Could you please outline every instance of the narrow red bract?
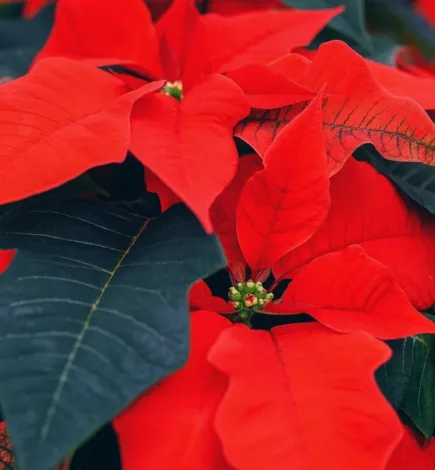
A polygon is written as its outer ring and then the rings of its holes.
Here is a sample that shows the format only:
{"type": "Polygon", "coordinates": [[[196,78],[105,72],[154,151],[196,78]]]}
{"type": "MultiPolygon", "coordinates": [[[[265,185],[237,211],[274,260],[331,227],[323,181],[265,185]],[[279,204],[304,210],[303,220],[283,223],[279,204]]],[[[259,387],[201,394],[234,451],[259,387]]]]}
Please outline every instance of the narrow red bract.
{"type": "Polygon", "coordinates": [[[236,217],[237,205],[242,191],[249,178],[256,172],[264,168],[260,159],[256,154],[250,154],[239,159],[238,167],[236,175],[215,202],[212,207],[210,213],[213,226],[215,232],[218,236],[223,247],[229,264],[236,263],[245,266],[246,262],[242,253],[236,231],[236,217]]]}
{"type": "Polygon", "coordinates": [[[322,111],[321,107],[322,93],[310,105],[283,130],[267,151],[264,157],[265,169],[252,176],[243,189],[237,209],[237,232],[241,248],[246,260],[251,268],[255,269],[273,266],[277,261],[293,249],[308,240],[325,220],[330,202],[327,163],[322,128],[322,111]]]}

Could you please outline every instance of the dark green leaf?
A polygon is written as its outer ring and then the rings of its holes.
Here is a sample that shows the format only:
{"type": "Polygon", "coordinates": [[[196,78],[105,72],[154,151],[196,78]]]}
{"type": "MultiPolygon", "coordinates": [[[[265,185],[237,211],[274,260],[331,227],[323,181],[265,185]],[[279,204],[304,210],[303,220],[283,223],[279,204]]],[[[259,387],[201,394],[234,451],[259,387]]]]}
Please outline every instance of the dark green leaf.
{"type": "Polygon", "coordinates": [[[178,204],[161,216],[149,219],[153,211],[146,202],[126,204],[52,198],[27,201],[17,205],[0,217],[0,248],[19,248],[13,264],[0,279],[0,398],[13,440],[20,470],[49,470],[83,441],[146,389],[184,364],[188,351],[188,325],[187,290],[196,280],[210,274],[225,263],[220,247],[215,237],[206,235],[194,216],[185,207],[178,204]]]}
{"type": "Polygon", "coordinates": [[[25,20],[21,18],[0,18],[0,78],[16,78],[25,74],[39,49],[43,46],[47,39],[53,23],[53,7],[44,9],[39,15],[30,20],[25,20]]]}
{"type": "Polygon", "coordinates": [[[405,396],[411,376],[413,364],[413,358],[414,342],[413,338],[405,338],[399,340],[389,341],[388,344],[392,351],[392,356],[390,360],[376,371],[376,380],[381,390],[393,407],[397,409],[405,396]]]}
{"type": "Polygon", "coordinates": [[[366,32],[364,24],[364,4],[363,0],[283,0],[284,3],[292,7],[300,9],[324,9],[336,7],[342,5],[346,8],[344,12],[335,18],[329,23],[329,27],[334,29],[355,41],[369,51],[371,50],[370,40],[366,32]]]}
{"type": "Polygon", "coordinates": [[[409,2],[397,0],[367,0],[367,20],[370,27],[376,31],[384,32],[395,38],[399,42],[406,44],[412,43],[418,47],[423,55],[429,58],[435,56],[435,32],[431,25],[421,16],[409,2]]]}
{"type": "Polygon", "coordinates": [[[416,427],[419,430],[428,438],[430,438],[435,428],[435,364],[433,356],[433,336],[429,335],[421,335],[407,339],[412,342],[412,370],[406,393],[401,404],[400,408],[409,418],[416,427]]]}
{"type": "Polygon", "coordinates": [[[359,160],[368,162],[380,173],[388,177],[401,190],[418,204],[428,210],[430,213],[435,214],[435,167],[419,163],[397,162],[384,159],[372,146],[363,146],[354,153],[355,157],[359,160]]]}
{"type": "Polygon", "coordinates": [[[369,58],[382,63],[392,66],[396,66],[397,55],[400,49],[401,45],[397,43],[394,39],[386,35],[380,34],[371,34],[372,49],[372,53],[369,58]]]}
{"type": "Polygon", "coordinates": [[[31,46],[37,48],[41,48],[47,39],[53,23],[54,12],[54,8],[46,8],[38,15],[34,19],[27,20],[20,18],[9,19],[0,18],[0,50],[10,48],[31,46]]]}

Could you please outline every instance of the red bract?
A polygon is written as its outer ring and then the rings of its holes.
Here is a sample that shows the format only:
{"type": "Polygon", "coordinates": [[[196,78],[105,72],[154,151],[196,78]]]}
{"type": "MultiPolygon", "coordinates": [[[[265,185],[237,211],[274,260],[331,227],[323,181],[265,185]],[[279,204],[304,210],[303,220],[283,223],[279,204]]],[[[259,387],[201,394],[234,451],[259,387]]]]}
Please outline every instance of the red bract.
{"type": "MultiPolygon", "coordinates": [[[[355,149],[365,143],[372,143],[385,158],[404,161],[419,161],[429,164],[434,164],[435,145],[435,126],[425,112],[411,99],[394,96],[384,89],[372,75],[364,59],[342,42],[334,41],[322,45],[311,63],[297,55],[289,55],[272,64],[272,68],[308,88],[317,90],[326,84],[323,111],[323,131],[325,136],[329,170],[330,174],[336,173],[355,149]]],[[[252,146],[262,156],[277,134],[305,107],[306,102],[294,105],[267,112],[255,110],[236,130],[236,134],[252,146]]]]}
{"type": "Polygon", "coordinates": [[[153,388],[114,421],[120,444],[123,469],[164,468],[229,470],[235,468],[242,470],[262,470],[268,466],[273,469],[320,470],[347,467],[357,470],[382,467],[401,436],[401,426],[396,414],[384,399],[374,383],[373,371],[389,358],[388,347],[362,333],[338,334],[318,324],[291,325],[275,328],[271,332],[253,331],[241,325],[234,326],[213,312],[197,311],[192,314],[192,347],[188,364],[178,373],[153,388]],[[358,429],[358,440],[348,433],[348,429],[358,429]],[[325,465],[325,451],[329,457],[325,465]]]}
{"type": "Polygon", "coordinates": [[[208,215],[210,204],[228,183],[236,170],[237,160],[237,152],[231,136],[233,127],[241,117],[245,115],[247,110],[246,103],[240,89],[229,79],[221,75],[213,74],[202,80],[188,92],[181,102],[161,94],[155,94],[148,99],[142,100],[133,112],[131,149],[144,165],[149,168],[193,209],[209,230],[208,215]]]}
{"type": "Polygon", "coordinates": [[[252,176],[244,187],[237,209],[237,233],[246,261],[253,270],[270,267],[291,250],[305,241],[320,227],[326,217],[330,202],[329,193],[329,182],[324,140],[322,130],[321,93],[306,110],[294,119],[292,123],[286,127],[265,153],[264,160],[265,169],[252,176]]]}
{"type": "Polygon", "coordinates": [[[434,470],[435,466],[435,440],[431,439],[429,443],[424,442],[423,438],[419,437],[409,428],[405,427],[404,434],[399,444],[391,456],[385,470],[434,470]]]}
{"type": "Polygon", "coordinates": [[[209,363],[206,358],[209,351],[222,331],[230,327],[230,322],[222,317],[211,312],[199,311],[193,313],[191,318],[192,334],[190,357],[187,365],[181,370],[157,385],[112,422],[119,438],[123,470],[163,469],[198,470],[230,470],[224,459],[221,446],[214,428],[214,421],[216,410],[227,388],[227,378],[209,363]]]}
{"type": "MultiPolygon", "coordinates": [[[[237,168],[237,154],[232,135],[232,129],[249,111],[248,103],[270,107],[312,98],[315,93],[258,64],[252,67],[262,75],[253,81],[248,63],[253,62],[267,63],[294,48],[308,43],[341,8],[328,10],[252,13],[230,17],[215,15],[200,16],[190,0],[176,0],[154,28],[143,0],[129,0],[123,3],[121,18],[117,2],[78,0],[60,0],[57,5],[55,26],[46,45],[39,55],[38,61],[47,56],[63,56],[100,65],[123,64],[141,72],[150,79],[165,78],[169,80],[161,94],[156,94],[138,102],[133,111],[132,120],[131,149],[137,158],[162,182],[194,211],[207,229],[211,230],[208,211],[212,202],[231,180],[237,168]],[[231,70],[235,75],[234,81],[220,75],[231,70]],[[268,99],[264,78],[273,87],[268,99]]],[[[34,190],[27,187],[28,179],[22,178],[22,187],[11,194],[5,190],[2,201],[28,196],[34,190]]],[[[51,178],[59,184],[68,178],[68,166],[63,166],[61,178],[56,171],[51,172],[51,178]]],[[[130,88],[142,87],[147,81],[126,76],[126,83],[130,88]]],[[[38,108],[42,120],[52,121],[51,109],[38,108]]],[[[102,163],[96,160],[92,166],[93,153],[82,152],[89,168],[102,163]]],[[[93,87],[97,86],[98,79],[86,80],[93,87]]],[[[38,192],[48,189],[48,185],[41,185],[38,192]]],[[[167,191],[163,188],[163,198],[167,200],[167,191]]],[[[96,138],[94,146],[101,145],[96,138]]],[[[56,100],[66,100],[61,95],[56,100]]],[[[108,138],[107,145],[112,145],[108,138]]]]}
{"type": "Polygon", "coordinates": [[[415,6],[418,11],[428,20],[433,24],[435,24],[435,7],[434,3],[430,0],[416,0],[415,2],[415,6]]]}
{"type": "MultiPolygon", "coordinates": [[[[322,251],[314,251],[307,266],[294,277],[291,260],[299,260],[298,254],[313,246],[318,237],[331,233],[329,219],[337,220],[340,227],[337,237],[341,242],[346,235],[353,236],[344,213],[337,214],[333,204],[328,217],[330,198],[326,158],[321,128],[322,118],[320,95],[281,132],[265,154],[263,170],[258,170],[258,161],[253,157],[243,157],[237,177],[213,206],[212,217],[216,231],[225,249],[233,276],[239,283],[245,279],[236,270],[246,262],[255,281],[265,268],[272,268],[277,280],[273,285],[286,276],[294,278],[280,302],[265,304],[264,313],[276,314],[308,313],[330,328],[345,332],[363,330],[381,339],[394,339],[425,332],[435,332],[434,324],[416,311],[388,268],[368,256],[360,246],[354,246],[336,254],[324,256],[322,251]],[[394,311],[394,322],[391,322],[391,311],[394,311]]],[[[391,210],[392,197],[396,197],[401,208],[406,207],[390,183],[365,164],[360,164],[352,160],[333,180],[345,181],[345,185],[330,191],[357,219],[350,225],[359,235],[361,231],[360,221],[364,214],[356,203],[353,191],[366,202],[368,184],[363,191],[352,174],[355,165],[369,168],[369,177],[373,173],[385,186],[384,194],[380,188],[373,193],[373,202],[382,207],[377,198],[385,196],[385,205],[391,210]]],[[[218,305],[203,288],[192,293],[191,306],[213,309],[227,314],[231,312],[218,305]]],[[[378,231],[380,227],[390,226],[391,220],[383,213],[381,226],[375,213],[368,211],[366,216],[383,242],[389,232],[378,231]]],[[[364,239],[349,238],[349,245],[359,243],[366,249],[364,239]]],[[[339,245],[335,247],[327,239],[328,252],[344,247],[339,245]]],[[[413,257],[417,251],[413,250],[403,250],[413,257]]],[[[408,218],[402,220],[410,227],[408,218]]],[[[372,253],[368,243],[367,252],[372,253]]]]}
{"type": "MultiPolygon", "coordinates": [[[[435,81],[431,79],[420,78],[393,67],[382,63],[365,58],[365,63],[373,76],[386,90],[396,96],[402,96],[410,98],[416,101],[419,105],[425,109],[435,109],[435,81]]],[[[318,51],[301,48],[295,51],[312,61],[316,56],[318,51]]],[[[308,66],[309,62],[300,60],[300,64],[301,70],[297,73],[300,74],[308,66]]],[[[397,57],[402,57],[407,48],[403,48],[397,57]]],[[[279,65],[281,61],[277,61],[275,65],[279,65]]],[[[289,59],[282,58],[283,62],[289,59]]]]}
{"type": "Polygon", "coordinates": [[[368,256],[360,246],[354,245],[342,251],[322,256],[313,261],[293,279],[285,294],[285,304],[295,301],[312,305],[306,311],[320,322],[336,330],[344,332],[363,330],[378,338],[385,339],[399,338],[424,332],[435,333],[435,325],[422,315],[418,315],[388,268],[368,256]],[[391,313],[394,312],[394,321],[391,313]]]}
{"type": "Polygon", "coordinates": [[[210,361],[220,370],[228,375],[230,384],[216,415],[216,428],[228,460],[239,470],[262,470],[266,468],[277,470],[321,470],[382,468],[401,435],[399,419],[378,390],[372,374],[389,356],[388,347],[363,333],[344,335],[333,332],[318,324],[306,323],[278,327],[269,331],[251,331],[239,324],[223,332],[209,355],[210,361]],[[350,429],[358,430],[358,437],[354,436],[350,429]]]}
{"type": "Polygon", "coordinates": [[[40,61],[29,74],[15,81],[11,81],[0,88],[1,117],[0,132],[1,136],[0,155],[2,162],[0,173],[3,182],[0,192],[0,203],[3,204],[37,194],[62,184],[95,166],[123,161],[130,142],[130,113],[135,102],[146,94],[161,87],[163,82],[151,83],[129,93],[121,81],[97,69],[68,59],[52,58],[40,61]],[[98,83],[98,93],[95,92],[95,83],[98,83]],[[11,176],[20,175],[19,179],[11,176]]]}
{"type": "Polygon", "coordinates": [[[358,243],[369,255],[388,267],[413,304],[421,310],[433,305],[435,298],[435,224],[431,216],[404,197],[400,195],[391,183],[367,164],[350,159],[342,170],[331,179],[331,206],[325,223],[309,241],[287,255],[274,267],[275,275],[293,277],[301,267],[320,256],[358,243]]]}

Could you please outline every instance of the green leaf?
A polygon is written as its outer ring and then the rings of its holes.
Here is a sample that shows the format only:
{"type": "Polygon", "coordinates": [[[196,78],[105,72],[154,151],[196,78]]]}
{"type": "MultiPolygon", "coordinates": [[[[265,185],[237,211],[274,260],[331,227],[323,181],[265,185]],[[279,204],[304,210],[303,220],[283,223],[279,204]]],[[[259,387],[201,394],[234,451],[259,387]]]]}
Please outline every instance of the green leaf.
{"type": "Polygon", "coordinates": [[[407,391],[412,372],[414,343],[413,338],[406,338],[402,339],[390,341],[388,343],[392,351],[392,355],[391,359],[376,371],[376,380],[380,388],[384,395],[394,408],[398,409],[407,391]]]}
{"type": "Polygon", "coordinates": [[[160,217],[150,218],[154,210],[144,201],[130,204],[97,202],[64,198],[37,198],[17,205],[0,217],[0,248],[19,248],[13,264],[0,279],[0,399],[13,441],[20,470],[50,470],[62,459],[145,390],[184,364],[188,353],[188,322],[187,291],[195,281],[210,274],[225,264],[220,245],[214,236],[206,235],[195,217],[183,205],[174,206],[160,217]]]}
{"type": "Polygon", "coordinates": [[[358,160],[370,163],[377,171],[390,179],[397,187],[418,204],[428,210],[430,213],[435,214],[435,167],[429,166],[424,164],[411,162],[398,162],[384,159],[372,146],[363,146],[353,154],[358,160]]]}
{"type": "Polygon", "coordinates": [[[0,78],[16,78],[25,74],[32,62],[36,54],[45,43],[49,35],[53,22],[54,12],[54,8],[48,7],[35,17],[30,20],[26,20],[22,18],[11,18],[3,17],[0,13],[0,78]]]}
{"type": "Polygon", "coordinates": [[[415,426],[419,430],[429,439],[432,435],[435,428],[435,364],[433,356],[433,335],[420,335],[408,339],[412,342],[412,351],[411,356],[412,370],[406,393],[401,404],[400,410],[404,412],[415,426]]]}
{"type": "Polygon", "coordinates": [[[367,9],[367,22],[372,30],[386,33],[397,41],[403,44],[414,44],[428,60],[435,55],[435,32],[429,22],[418,13],[410,2],[401,0],[367,0],[366,11],[367,9]]]}
{"type": "Polygon", "coordinates": [[[345,11],[330,22],[328,26],[334,29],[340,33],[355,41],[362,46],[368,51],[371,51],[371,46],[370,39],[365,29],[364,22],[364,4],[363,0],[282,0],[288,6],[300,9],[324,9],[336,7],[341,5],[345,6],[345,11]]]}
{"type": "Polygon", "coordinates": [[[383,34],[371,34],[372,49],[372,53],[370,58],[374,60],[394,67],[396,66],[396,62],[397,56],[400,50],[401,45],[396,42],[395,40],[388,36],[383,34]]]}

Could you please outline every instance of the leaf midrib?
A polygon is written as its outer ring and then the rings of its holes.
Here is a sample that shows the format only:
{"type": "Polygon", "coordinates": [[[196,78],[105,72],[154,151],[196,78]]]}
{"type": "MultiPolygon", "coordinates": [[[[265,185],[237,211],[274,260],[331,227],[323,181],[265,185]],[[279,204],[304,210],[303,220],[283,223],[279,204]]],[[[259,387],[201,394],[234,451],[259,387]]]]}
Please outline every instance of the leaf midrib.
{"type": "Polygon", "coordinates": [[[90,326],[93,317],[107,289],[110,285],[117,272],[143,232],[151,219],[147,219],[142,225],[135,236],[133,236],[129,245],[125,250],[112,271],[111,271],[107,280],[91,307],[86,317],[83,327],[78,336],[72,348],[67,361],[60,375],[57,386],[52,396],[52,400],[49,406],[42,426],[39,435],[39,442],[43,442],[47,439],[52,421],[56,412],[59,401],[73,365],[84,338],[90,326]]]}
{"type": "Polygon", "coordinates": [[[405,134],[400,132],[370,128],[340,124],[323,122],[323,126],[334,128],[339,128],[367,132],[373,132],[381,134],[389,135],[401,138],[409,141],[414,142],[421,146],[430,150],[435,151],[435,146],[427,143],[419,139],[416,139],[405,134]]]}

